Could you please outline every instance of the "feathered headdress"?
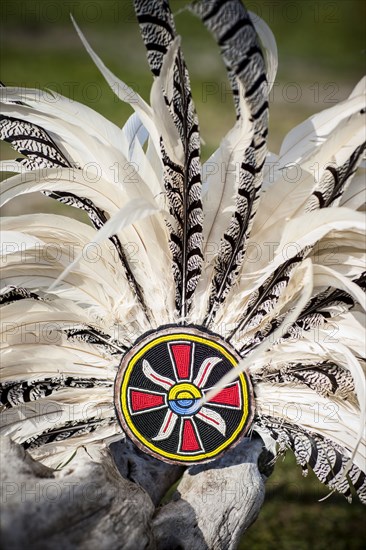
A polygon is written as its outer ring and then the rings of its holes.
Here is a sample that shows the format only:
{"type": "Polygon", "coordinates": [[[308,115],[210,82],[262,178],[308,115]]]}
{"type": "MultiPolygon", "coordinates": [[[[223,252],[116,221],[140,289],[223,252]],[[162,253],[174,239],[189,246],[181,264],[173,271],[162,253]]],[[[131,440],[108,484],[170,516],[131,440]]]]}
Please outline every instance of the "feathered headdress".
{"type": "Polygon", "coordinates": [[[364,245],[363,182],[356,174],[364,149],[365,80],[360,82],[347,100],[310,118],[287,135],[277,156],[267,153],[268,93],[276,74],[277,56],[273,36],[263,20],[251,18],[239,0],[195,1],[191,7],[217,40],[229,75],[238,119],[205,166],[201,166],[199,126],[190,88],[189,77],[168,3],[163,0],[135,0],[135,8],[154,80],[149,105],[108,70],[76,28],[88,52],[115,93],[135,110],[122,130],[92,110],[52,92],[52,103],[42,90],[2,87],[1,138],[23,155],[14,161],[2,161],[2,169],[18,173],[2,182],[2,205],[18,196],[39,191],[60,202],[86,211],[92,225],[59,215],[34,214],[3,218],[1,407],[3,435],[10,435],[37,459],[52,467],[63,465],[81,445],[89,448],[104,445],[125,432],[141,449],[164,461],[187,465],[215,459],[249,433],[258,432],[265,442],[276,440],[279,452],[290,448],[304,471],[309,465],[322,482],[349,497],[352,485],[362,501],[366,499],[364,426],[365,406],[364,350],[362,342],[365,301],[364,245]]]}

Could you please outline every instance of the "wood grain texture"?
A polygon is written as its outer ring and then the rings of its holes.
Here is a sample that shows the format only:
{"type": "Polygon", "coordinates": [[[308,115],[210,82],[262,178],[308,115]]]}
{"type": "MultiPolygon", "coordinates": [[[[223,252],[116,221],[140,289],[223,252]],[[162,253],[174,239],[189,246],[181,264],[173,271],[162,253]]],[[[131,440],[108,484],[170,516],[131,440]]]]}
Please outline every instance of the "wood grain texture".
{"type": "Polygon", "coordinates": [[[2,485],[1,514],[2,548],[7,549],[24,547],[43,550],[56,548],[69,549],[161,549],[235,549],[243,533],[256,519],[264,498],[264,476],[259,472],[258,459],[262,455],[263,443],[259,438],[244,441],[221,459],[205,465],[184,470],[180,467],[165,464],[142,453],[127,439],[113,444],[111,450],[105,449],[100,462],[96,462],[83,450],[62,470],[54,471],[33,460],[24,449],[7,438],[1,440],[1,487],[2,485]],[[181,477],[183,476],[171,501],[159,508],[158,504],[169,487],[181,477]]]}

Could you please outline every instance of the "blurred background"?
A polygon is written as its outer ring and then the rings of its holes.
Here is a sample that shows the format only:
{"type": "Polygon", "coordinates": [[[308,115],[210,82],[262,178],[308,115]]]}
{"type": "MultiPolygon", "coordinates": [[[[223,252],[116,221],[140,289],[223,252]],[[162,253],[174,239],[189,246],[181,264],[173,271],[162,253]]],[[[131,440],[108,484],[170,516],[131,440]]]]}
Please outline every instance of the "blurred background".
{"type": "MultiPolygon", "coordinates": [[[[116,98],[86,53],[71,23],[69,16],[71,12],[94,49],[113,72],[148,101],[152,80],[130,0],[2,0],[0,5],[1,23],[1,80],[8,85],[51,89],[90,106],[121,127],[133,110],[116,98]]],[[[334,1],[312,0],[254,0],[246,2],[247,7],[265,20],[274,33],[278,45],[279,69],[270,100],[270,121],[269,148],[277,153],[286,133],[306,118],[346,98],[365,72],[366,3],[361,0],[338,0],[334,1]]],[[[357,550],[365,547],[363,507],[355,501],[351,506],[343,497],[332,495],[323,503],[318,500],[329,494],[312,474],[305,480],[291,457],[287,456],[285,461],[279,460],[267,486],[267,496],[260,518],[247,534],[240,548],[254,550],[276,548],[280,550],[329,550],[357,550]]],[[[213,39],[188,10],[186,0],[172,0],[171,4],[190,73],[193,93],[200,120],[201,131],[204,142],[202,153],[204,161],[212,152],[235,121],[233,106],[224,67],[213,39]]],[[[4,214],[33,211],[36,207],[42,211],[59,210],[60,206],[50,199],[33,196],[30,200],[9,204],[4,214]]],[[[5,159],[8,155],[7,145],[1,144],[0,155],[5,159]]],[[[238,498],[245,498],[245,487],[238,489],[238,498]]]]}

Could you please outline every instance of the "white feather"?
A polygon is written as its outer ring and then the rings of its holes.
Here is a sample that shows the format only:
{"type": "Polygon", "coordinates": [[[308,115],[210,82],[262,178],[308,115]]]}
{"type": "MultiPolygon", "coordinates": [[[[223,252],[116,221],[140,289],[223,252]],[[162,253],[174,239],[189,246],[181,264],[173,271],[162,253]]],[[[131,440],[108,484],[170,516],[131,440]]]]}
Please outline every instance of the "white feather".
{"type": "Polygon", "coordinates": [[[357,89],[357,95],[352,94],[349,98],[311,117],[306,121],[289,132],[285,138],[280,149],[281,165],[285,166],[287,163],[298,162],[308,154],[307,152],[318,146],[329,136],[334,132],[341,121],[346,121],[353,115],[360,112],[365,107],[365,90],[357,89]]]}
{"type": "Polygon", "coordinates": [[[252,242],[256,243],[268,240],[268,236],[277,236],[283,226],[286,219],[300,213],[301,209],[305,204],[328,164],[334,165],[336,158],[344,160],[344,155],[349,153],[350,143],[353,150],[363,142],[362,129],[364,125],[363,117],[359,114],[365,105],[365,99],[363,95],[358,95],[309,119],[290,132],[284,141],[277,162],[269,168],[269,174],[273,182],[266,190],[261,198],[261,206],[254,221],[251,236],[252,242]]]}
{"type": "MultiPolygon", "coordinates": [[[[136,221],[151,215],[157,211],[157,207],[153,205],[149,202],[143,199],[135,199],[130,202],[112,217],[111,217],[101,229],[96,232],[96,236],[87,245],[98,245],[107,239],[125,228],[136,221]]],[[[81,252],[65,270],[60,275],[52,284],[48,290],[50,292],[56,288],[57,286],[75,267],[79,263],[83,256],[83,252],[81,252]]]]}
{"type": "Polygon", "coordinates": [[[278,54],[276,40],[270,28],[263,19],[253,12],[249,11],[248,13],[258,35],[264,50],[266,63],[268,86],[269,84],[268,93],[271,91],[276,77],[278,65],[278,54]]]}
{"type": "Polygon", "coordinates": [[[343,206],[355,210],[357,210],[364,206],[366,202],[366,174],[365,170],[359,170],[358,172],[352,180],[351,185],[348,186],[343,195],[340,202],[340,206],[343,206]]]}
{"type": "Polygon", "coordinates": [[[315,264],[313,265],[314,281],[314,286],[324,287],[331,286],[343,290],[353,298],[357,302],[360,304],[364,311],[366,311],[366,296],[360,287],[333,269],[321,265],[315,264]]]}
{"type": "Polygon", "coordinates": [[[256,405],[259,414],[270,414],[280,419],[291,422],[317,434],[330,439],[348,450],[350,459],[353,454],[353,459],[357,466],[363,470],[366,453],[365,441],[363,437],[360,438],[360,425],[362,421],[359,408],[349,403],[339,400],[330,400],[316,394],[316,409],[314,405],[314,392],[306,387],[293,387],[261,383],[256,396],[256,405]],[[329,419],[331,414],[331,422],[329,419]]]}
{"type": "Polygon", "coordinates": [[[159,148],[159,136],[153,121],[152,111],[148,104],[135,92],[122,81],[118,78],[107,68],[88,43],[86,39],[72,16],[71,17],[73,24],[83,44],[90,56],[117,97],[123,101],[130,104],[138,114],[142,122],[152,138],[157,149],[159,148]]]}
{"type": "Polygon", "coordinates": [[[236,197],[239,185],[241,166],[245,152],[252,140],[254,130],[248,106],[245,100],[245,95],[240,81],[236,82],[239,90],[241,116],[233,127],[224,138],[219,148],[203,166],[203,187],[204,191],[202,200],[204,213],[203,230],[203,243],[204,267],[195,292],[195,299],[190,317],[191,321],[195,323],[202,322],[207,306],[207,301],[209,297],[210,286],[221,239],[229,224],[236,205],[236,197]]]}
{"type": "Polygon", "coordinates": [[[161,136],[166,151],[170,159],[176,164],[182,166],[184,162],[184,154],[183,145],[177,128],[173,120],[171,112],[165,100],[165,96],[170,105],[173,92],[171,88],[173,80],[174,65],[180,44],[179,37],[176,37],[165,55],[159,76],[155,77],[151,90],[150,97],[150,101],[153,114],[153,120],[156,128],[161,136]]]}

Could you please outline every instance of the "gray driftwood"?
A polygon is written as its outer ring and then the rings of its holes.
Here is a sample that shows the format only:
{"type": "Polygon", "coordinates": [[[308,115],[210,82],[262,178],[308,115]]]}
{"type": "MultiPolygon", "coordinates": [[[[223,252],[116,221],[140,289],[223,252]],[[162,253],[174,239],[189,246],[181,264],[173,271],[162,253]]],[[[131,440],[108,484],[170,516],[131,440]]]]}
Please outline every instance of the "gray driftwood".
{"type": "Polygon", "coordinates": [[[26,548],[37,550],[57,549],[140,550],[144,549],[171,550],[232,549],[236,547],[241,536],[257,517],[264,498],[264,477],[258,469],[258,460],[262,452],[263,445],[261,439],[245,440],[221,459],[205,465],[193,467],[185,471],[179,467],[167,465],[144,454],[126,439],[107,448],[100,463],[93,462],[85,450],[79,451],[76,458],[61,471],[53,471],[36,462],[18,445],[6,438],[1,440],[1,547],[7,550],[26,548]],[[165,505],[158,505],[170,487],[181,478],[177,488],[165,505]]]}

